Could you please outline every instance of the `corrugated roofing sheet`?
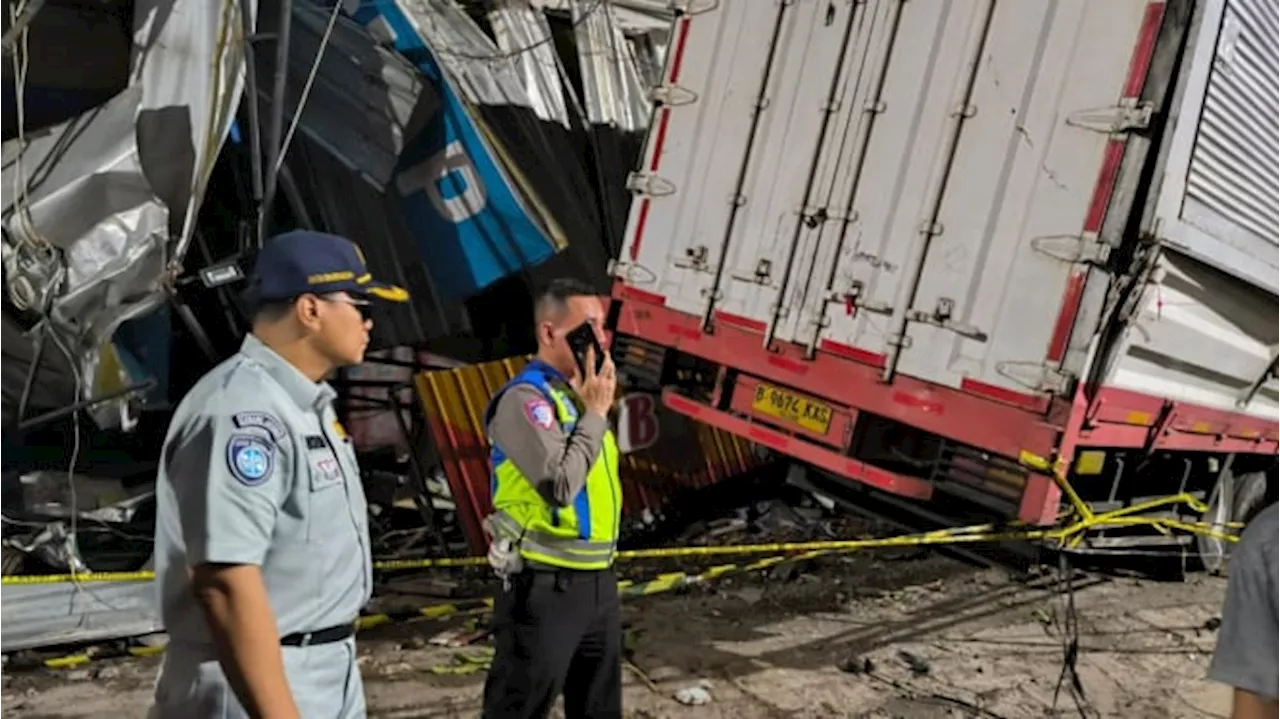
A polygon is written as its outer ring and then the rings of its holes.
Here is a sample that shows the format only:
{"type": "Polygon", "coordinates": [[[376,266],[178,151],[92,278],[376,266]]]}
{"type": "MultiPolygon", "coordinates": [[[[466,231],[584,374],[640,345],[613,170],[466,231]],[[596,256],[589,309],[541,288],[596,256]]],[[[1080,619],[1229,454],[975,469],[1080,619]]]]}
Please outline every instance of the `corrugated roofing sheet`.
{"type": "MultiPolygon", "coordinates": [[[[399,157],[406,145],[409,121],[420,104],[430,106],[439,102],[433,87],[425,83],[415,66],[394,51],[380,46],[378,40],[368,30],[349,18],[337,17],[301,115],[299,130],[362,179],[382,191],[391,180],[399,157]]],[[[294,4],[286,94],[285,121],[294,117],[296,107],[321,46],[329,20],[330,9],[307,3],[294,4]]],[[[258,91],[263,101],[263,113],[268,110],[274,75],[274,46],[264,45],[272,52],[260,53],[258,91]]],[[[265,17],[264,31],[275,31],[275,9],[265,17]]]]}
{"type": "Polygon", "coordinates": [[[156,591],[153,581],[141,582],[104,582],[82,585],[68,583],[8,586],[4,588],[0,618],[5,628],[0,648],[5,652],[56,645],[99,641],[150,634],[164,629],[157,610],[156,591]]]}
{"type": "MultiPolygon", "coordinates": [[[[620,470],[624,494],[623,520],[637,520],[660,511],[679,491],[704,487],[746,472],[763,463],[751,443],[736,436],[687,419],[662,407],[651,392],[624,393],[623,403],[631,420],[625,430],[642,448],[622,455],[620,470]]],[[[414,380],[471,549],[477,553],[485,551],[486,542],[479,521],[491,511],[488,445],[482,417],[492,395],[530,360],[522,357],[484,363],[453,370],[420,373],[414,380]]]]}
{"type": "Polygon", "coordinates": [[[594,125],[608,125],[627,132],[643,132],[648,126],[652,105],[646,94],[632,49],[618,25],[612,8],[607,3],[597,8],[586,0],[575,0],[571,6],[585,104],[590,122],[594,125]]]}
{"type": "Polygon", "coordinates": [[[417,346],[468,328],[461,305],[441,300],[423,259],[420,245],[408,226],[396,198],[382,194],[360,174],[348,168],[343,161],[307,137],[296,138],[290,151],[289,164],[298,180],[302,192],[323,229],[351,238],[362,248],[372,275],[407,288],[411,301],[403,304],[384,303],[375,309],[372,343],[376,349],[404,345],[417,346]]]}

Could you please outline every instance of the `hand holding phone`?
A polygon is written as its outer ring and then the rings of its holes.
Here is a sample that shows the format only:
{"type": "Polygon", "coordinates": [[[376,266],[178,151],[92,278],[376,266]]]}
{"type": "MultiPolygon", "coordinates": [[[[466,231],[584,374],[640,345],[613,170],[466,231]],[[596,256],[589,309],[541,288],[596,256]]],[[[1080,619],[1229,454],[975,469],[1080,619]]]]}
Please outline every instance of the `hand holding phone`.
{"type": "Polygon", "coordinates": [[[590,350],[594,356],[593,373],[599,373],[607,356],[600,344],[594,329],[589,323],[584,322],[566,334],[566,340],[574,356],[581,377],[585,378],[587,374],[587,355],[590,350]]]}
{"type": "Polygon", "coordinates": [[[616,373],[612,360],[601,346],[592,327],[586,322],[565,335],[578,365],[579,374],[571,384],[582,400],[588,410],[605,418],[614,401],[616,389],[616,373]]]}

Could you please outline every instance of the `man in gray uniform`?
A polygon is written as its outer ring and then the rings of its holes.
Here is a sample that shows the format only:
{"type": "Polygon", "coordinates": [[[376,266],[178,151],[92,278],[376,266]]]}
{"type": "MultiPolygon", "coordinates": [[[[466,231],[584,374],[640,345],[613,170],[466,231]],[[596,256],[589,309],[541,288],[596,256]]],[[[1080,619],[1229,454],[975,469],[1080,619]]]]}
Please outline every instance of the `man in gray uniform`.
{"type": "Polygon", "coordinates": [[[1209,671],[1209,678],[1234,687],[1232,719],[1275,719],[1280,709],[1278,702],[1278,601],[1277,566],[1280,556],[1277,551],[1278,539],[1278,505],[1273,504],[1252,519],[1231,555],[1228,584],[1219,638],[1209,671]]]}
{"type": "Polygon", "coordinates": [[[176,409],[162,452],[158,477],[155,563],[162,618],[171,640],[157,682],[152,715],[157,719],[191,719],[247,717],[341,719],[366,716],[363,690],[355,659],[354,621],[371,594],[371,568],[366,505],[353,448],[333,409],[334,391],[323,379],[337,368],[360,363],[369,342],[369,298],[405,301],[404,290],[372,281],[357,246],[342,237],[297,230],[271,239],[260,252],[246,296],[255,309],[252,331],[238,353],[201,378],[176,409]]]}

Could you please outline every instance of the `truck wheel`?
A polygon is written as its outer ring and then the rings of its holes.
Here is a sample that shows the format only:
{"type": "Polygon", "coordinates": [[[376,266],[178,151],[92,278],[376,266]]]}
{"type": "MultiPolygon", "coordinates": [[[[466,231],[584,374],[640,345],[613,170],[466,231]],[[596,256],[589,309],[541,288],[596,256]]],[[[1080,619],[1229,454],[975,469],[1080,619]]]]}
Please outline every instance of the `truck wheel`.
{"type": "MultiPolygon", "coordinates": [[[[1230,473],[1224,474],[1212,491],[1208,510],[1202,519],[1219,531],[1233,531],[1225,526],[1230,522],[1240,522],[1246,525],[1259,512],[1275,500],[1275,482],[1269,480],[1269,472],[1258,471],[1237,476],[1230,473]]],[[[1226,569],[1234,543],[1206,535],[1197,535],[1197,544],[1203,566],[1207,572],[1218,574],[1226,569]]]]}

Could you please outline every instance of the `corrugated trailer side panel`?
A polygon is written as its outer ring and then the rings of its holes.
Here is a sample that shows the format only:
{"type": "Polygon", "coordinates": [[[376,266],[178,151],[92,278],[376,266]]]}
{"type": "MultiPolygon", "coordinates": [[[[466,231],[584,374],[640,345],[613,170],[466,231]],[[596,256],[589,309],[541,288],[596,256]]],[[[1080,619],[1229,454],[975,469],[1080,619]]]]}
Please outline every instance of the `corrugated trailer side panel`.
{"type": "Polygon", "coordinates": [[[1161,178],[1155,211],[1156,233],[1164,244],[1275,294],[1280,288],[1280,228],[1276,227],[1280,193],[1275,179],[1280,168],[1280,136],[1277,132],[1276,109],[1280,96],[1277,74],[1280,70],[1280,7],[1272,0],[1203,0],[1183,70],[1184,80],[1173,111],[1176,122],[1170,138],[1166,170],[1161,178]]]}
{"type": "Polygon", "coordinates": [[[1146,59],[1134,55],[1143,33],[1159,27],[1159,3],[1063,1],[906,3],[896,0],[833,3],[799,0],[787,3],[726,3],[679,21],[667,96],[681,100],[662,109],[649,142],[619,272],[627,284],[663,296],[669,308],[760,332],[762,346],[775,338],[881,365],[901,347],[897,371],[938,385],[970,389],[1043,412],[1047,391],[1062,387],[1053,374],[1065,355],[1058,315],[1083,262],[1097,255],[1095,226],[1110,207],[1094,195],[1100,177],[1119,163],[1110,134],[1136,70],[1139,90],[1146,59]]]}
{"type": "Polygon", "coordinates": [[[1101,387],[1090,397],[1091,407],[1082,430],[1081,444],[1089,445],[1275,454],[1280,437],[1277,381],[1267,370],[1274,368],[1278,330],[1276,296],[1184,255],[1165,251],[1154,261],[1152,271],[1116,344],[1101,361],[1101,387]]]}
{"type": "Polygon", "coordinates": [[[1081,431],[1082,443],[1103,446],[1146,446],[1263,454],[1277,451],[1280,388],[1275,375],[1280,322],[1276,293],[1280,259],[1280,190],[1277,186],[1280,140],[1274,109],[1280,94],[1280,7],[1268,0],[1207,0],[1198,5],[1173,101],[1159,168],[1144,223],[1158,242],[1134,270],[1141,289],[1114,314],[1115,341],[1102,348],[1094,373],[1099,386],[1081,431]]]}
{"type": "Polygon", "coordinates": [[[1091,296],[1078,314],[1071,351],[1094,350],[1087,395],[1077,399],[1086,407],[1067,429],[1085,445],[1274,454],[1277,444],[1277,297],[1280,191],[1276,182],[1280,141],[1274,110],[1280,90],[1279,6],[1267,0],[1207,0],[1193,4],[1169,3],[1172,22],[1191,24],[1181,65],[1171,77],[1153,76],[1152,83],[1174,83],[1153,180],[1138,190],[1150,190],[1140,232],[1145,242],[1120,284],[1136,282],[1138,290],[1120,292],[1111,282],[1089,282],[1088,293],[1109,295],[1107,304],[1091,296]],[[1090,345],[1099,324],[1090,319],[1106,308],[1099,345],[1090,345]]]}

